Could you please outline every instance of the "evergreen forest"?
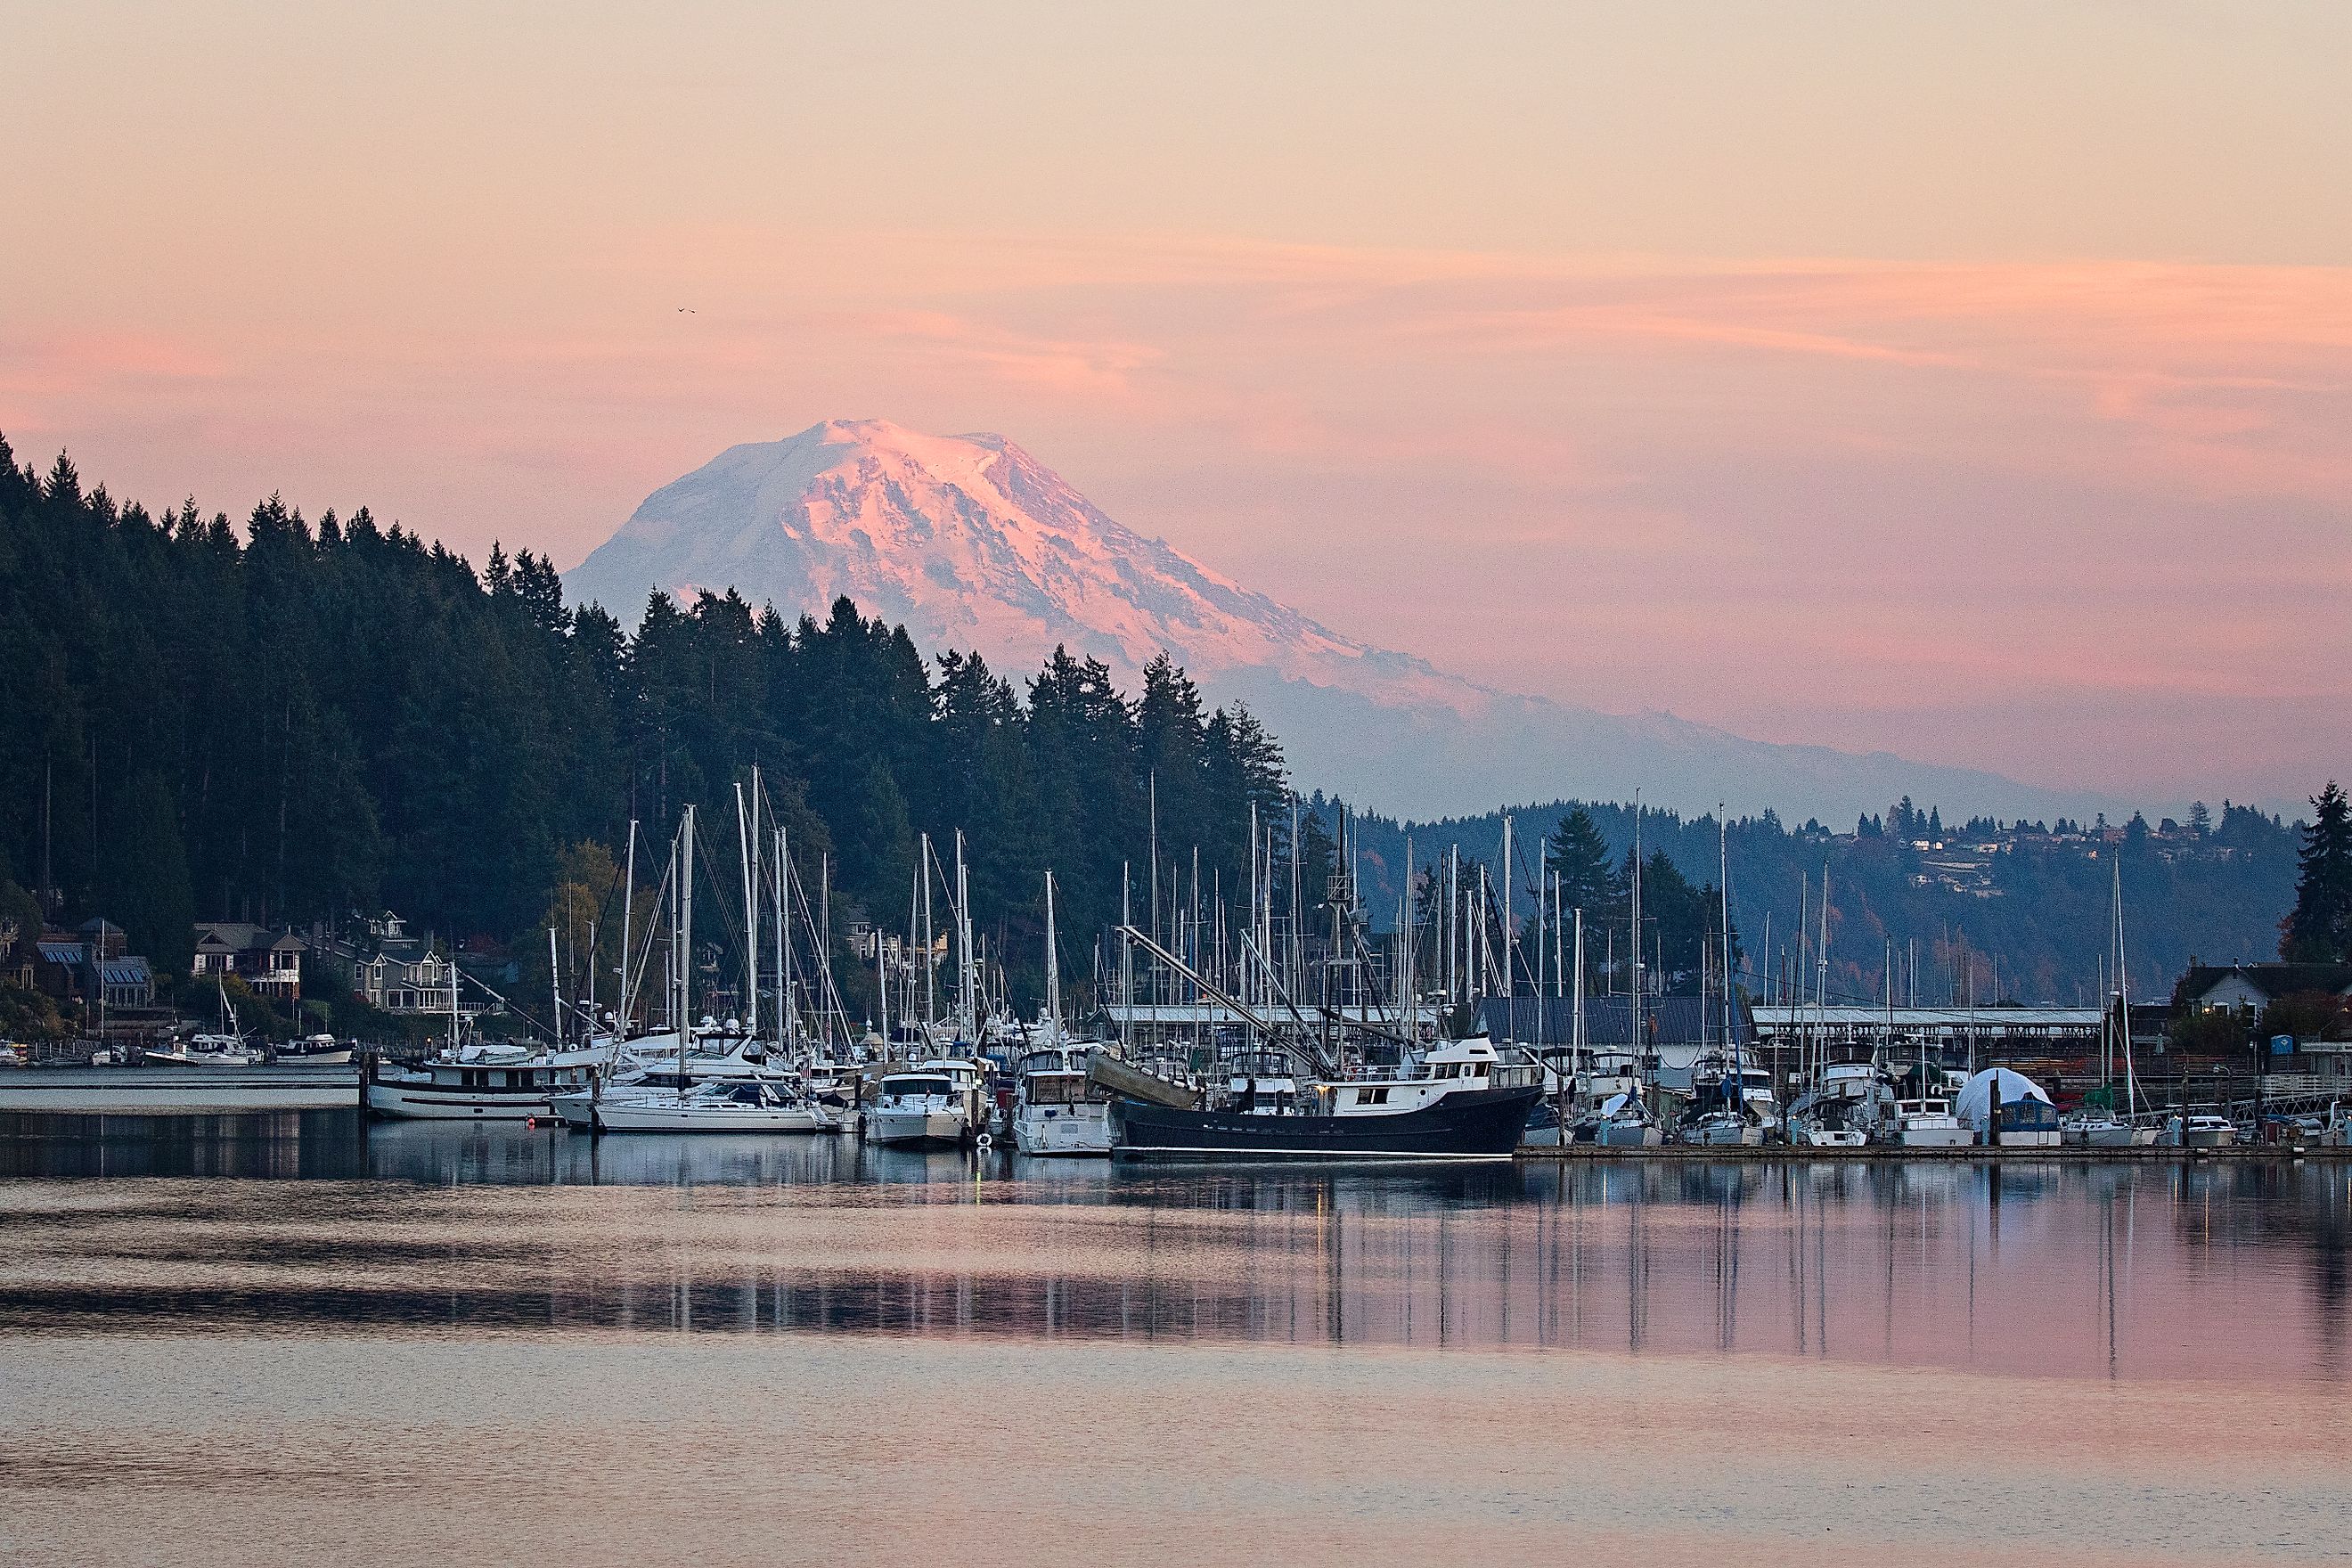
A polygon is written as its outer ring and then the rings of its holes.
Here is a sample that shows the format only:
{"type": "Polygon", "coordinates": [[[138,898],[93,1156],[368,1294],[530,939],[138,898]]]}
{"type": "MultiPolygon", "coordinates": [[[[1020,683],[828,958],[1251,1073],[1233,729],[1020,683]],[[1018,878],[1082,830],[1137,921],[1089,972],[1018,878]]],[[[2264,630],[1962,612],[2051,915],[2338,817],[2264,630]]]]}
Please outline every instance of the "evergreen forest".
{"type": "MultiPolygon", "coordinates": [[[[840,600],[824,619],[789,621],[732,595],[651,599],[633,633],[601,605],[569,605],[546,558],[495,550],[482,568],[363,510],[310,521],[272,497],[238,525],[189,503],[157,515],[85,484],[64,455],[43,475],[0,445],[0,887],[16,905],[47,888],[47,920],[68,926],[102,912],[165,974],[185,974],[195,919],[339,927],[384,909],[462,946],[543,954],[550,908],[582,889],[605,901],[634,818],[656,855],[688,803],[699,806],[705,853],[734,864],[734,793],[754,769],[806,885],[830,872],[836,934],[862,913],[902,929],[922,833],[944,847],[964,833],[976,931],[1024,976],[1042,969],[1043,873],[1055,871],[1065,972],[1084,984],[1096,937],[1120,915],[1123,874],[1146,883],[1155,824],[1170,885],[1198,871],[1204,892],[1246,879],[1252,813],[1286,836],[1290,798],[1278,744],[1246,710],[1211,710],[1182,669],[1157,660],[1130,695],[1100,663],[1063,655],[1016,682],[969,653],[926,657],[904,633],[840,600]]],[[[872,985],[845,962],[845,990],[872,985]]]]}

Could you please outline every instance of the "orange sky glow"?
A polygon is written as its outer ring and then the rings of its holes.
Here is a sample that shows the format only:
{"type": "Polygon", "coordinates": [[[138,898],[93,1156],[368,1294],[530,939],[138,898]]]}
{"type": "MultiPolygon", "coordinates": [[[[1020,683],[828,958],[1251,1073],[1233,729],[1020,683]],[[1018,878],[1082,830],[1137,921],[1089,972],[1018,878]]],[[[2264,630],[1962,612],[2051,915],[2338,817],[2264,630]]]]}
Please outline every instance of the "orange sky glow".
{"type": "Polygon", "coordinates": [[[15,186],[0,252],[0,426],[24,461],[66,450],[120,499],[242,510],[273,489],[310,513],[365,504],[478,558],[495,538],[575,563],[651,490],[720,450],[839,416],[1012,436],[1113,515],[1349,632],[1500,685],[1619,710],[1662,707],[1761,738],[1891,751],[2172,806],[2195,795],[2287,802],[2352,769],[2352,13],[2326,5],[1769,5],[1292,8],[1282,6],[394,6],[353,18],[267,6],[32,5],[0,127],[15,186]]]}

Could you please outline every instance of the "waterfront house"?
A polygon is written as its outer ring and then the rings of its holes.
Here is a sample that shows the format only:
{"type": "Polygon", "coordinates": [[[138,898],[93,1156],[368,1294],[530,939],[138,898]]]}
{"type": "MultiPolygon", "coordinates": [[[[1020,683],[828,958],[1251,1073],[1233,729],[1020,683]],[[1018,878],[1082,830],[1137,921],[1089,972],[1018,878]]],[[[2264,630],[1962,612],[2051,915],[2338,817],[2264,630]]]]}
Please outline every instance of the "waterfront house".
{"type": "Polygon", "coordinates": [[[126,934],[121,927],[102,918],[93,918],[70,933],[45,930],[32,946],[30,960],[34,984],[63,1008],[101,1005],[107,1009],[144,1010],[154,1006],[154,979],[147,958],[126,952],[126,934]]]}
{"type": "Polygon", "coordinates": [[[289,931],[283,932],[248,922],[228,921],[195,921],[193,973],[199,976],[237,975],[255,993],[276,1001],[295,1002],[300,998],[301,961],[308,945],[289,931]]]}
{"type": "Polygon", "coordinates": [[[447,956],[428,950],[414,957],[382,952],[353,966],[355,990],[372,1006],[394,1015],[434,1015],[446,1016],[451,1009],[455,970],[447,956]]]}

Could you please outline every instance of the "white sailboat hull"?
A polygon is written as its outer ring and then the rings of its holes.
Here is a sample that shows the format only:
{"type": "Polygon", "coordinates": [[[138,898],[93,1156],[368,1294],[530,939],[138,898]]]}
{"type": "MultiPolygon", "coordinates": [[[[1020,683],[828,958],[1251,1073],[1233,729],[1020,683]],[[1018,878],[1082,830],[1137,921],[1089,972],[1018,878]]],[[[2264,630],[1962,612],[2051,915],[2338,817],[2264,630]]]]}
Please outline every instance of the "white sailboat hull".
{"type": "Polygon", "coordinates": [[[1974,1131],[1955,1121],[1948,1125],[1905,1125],[1899,1131],[1897,1145],[1907,1148],[1967,1148],[1975,1145],[1974,1131]]]}
{"type": "Polygon", "coordinates": [[[664,1095],[640,1098],[606,1099],[593,1108],[596,1127],[605,1132],[721,1133],[811,1133],[833,1131],[835,1122],[830,1114],[806,1105],[755,1105],[664,1095]]]}

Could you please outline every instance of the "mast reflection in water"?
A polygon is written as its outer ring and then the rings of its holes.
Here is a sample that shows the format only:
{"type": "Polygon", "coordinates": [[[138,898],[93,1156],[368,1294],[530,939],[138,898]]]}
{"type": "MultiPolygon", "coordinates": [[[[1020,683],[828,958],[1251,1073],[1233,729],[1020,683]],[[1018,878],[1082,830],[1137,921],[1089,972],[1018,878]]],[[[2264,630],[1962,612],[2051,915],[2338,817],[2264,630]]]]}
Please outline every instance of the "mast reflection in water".
{"type": "Polygon", "coordinates": [[[1763,1354],[2045,1374],[2128,1378],[2177,1374],[2190,1345],[2198,1376],[2341,1377],[2346,1328],[2346,1169],[2333,1163],[1989,1164],[1612,1163],[1431,1168],[1156,1170],[875,1149],[846,1138],[588,1139],[542,1131],[397,1124],[362,1130],[349,1111],[196,1118],[14,1118],[0,1123],[0,1173],[14,1176],[0,1321],[16,1327],[268,1324],[273,1331],[384,1324],[747,1332],[826,1332],[1763,1354]]]}

